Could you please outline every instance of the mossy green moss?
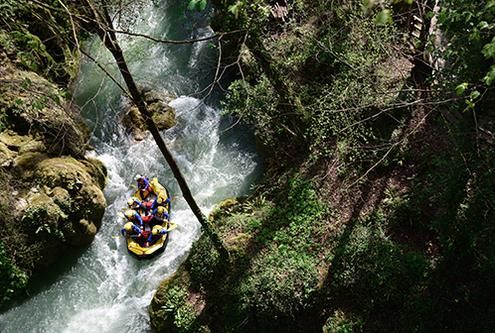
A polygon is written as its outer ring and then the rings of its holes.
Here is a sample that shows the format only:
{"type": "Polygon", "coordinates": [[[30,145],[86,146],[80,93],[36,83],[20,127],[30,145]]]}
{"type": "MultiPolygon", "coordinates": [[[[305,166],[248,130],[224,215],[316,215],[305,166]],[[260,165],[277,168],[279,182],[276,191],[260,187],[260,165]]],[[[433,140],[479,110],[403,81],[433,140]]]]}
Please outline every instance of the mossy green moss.
{"type": "Polygon", "coordinates": [[[62,90],[48,80],[33,72],[21,71],[7,61],[3,66],[3,78],[6,83],[0,86],[0,110],[4,117],[4,125],[22,135],[32,135],[36,140],[44,142],[47,153],[56,154],[69,154],[79,157],[84,155],[90,131],[70,104],[65,100],[62,90]]]}
{"type": "Polygon", "coordinates": [[[150,314],[152,327],[158,332],[173,332],[182,333],[209,332],[207,328],[201,325],[199,321],[199,316],[204,307],[203,300],[199,297],[192,297],[189,291],[190,283],[188,272],[180,269],[175,275],[163,281],[160,285],[156,293],[150,306],[150,314]]]}
{"type": "Polygon", "coordinates": [[[72,217],[80,220],[84,219],[94,224],[99,228],[106,204],[106,201],[98,182],[102,180],[101,169],[95,169],[94,164],[87,162],[86,164],[71,157],[64,157],[62,158],[52,158],[41,161],[37,166],[34,172],[34,180],[41,186],[47,186],[50,188],[61,187],[67,190],[74,200],[73,205],[74,205],[73,212],[77,212],[72,217]],[[93,167],[88,169],[87,164],[93,167]],[[98,171],[95,178],[93,174],[98,171]]]}

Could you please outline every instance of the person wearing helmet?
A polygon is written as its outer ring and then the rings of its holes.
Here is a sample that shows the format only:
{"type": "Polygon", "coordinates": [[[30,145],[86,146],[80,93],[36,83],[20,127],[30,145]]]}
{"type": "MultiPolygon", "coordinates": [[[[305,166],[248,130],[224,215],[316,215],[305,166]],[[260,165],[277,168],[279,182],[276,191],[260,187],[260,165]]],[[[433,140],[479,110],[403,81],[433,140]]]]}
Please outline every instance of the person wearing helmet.
{"type": "Polygon", "coordinates": [[[138,227],[142,228],[144,227],[144,223],[143,220],[138,212],[132,209],[129,209],[124,212],[124,214],[125,218],[130,222],[134,224],[140,226],[138,227]]]}
{"type": "Polygon", "coordinates": [[[138,211],[137,210],[145,208],[143,204],[137,197],[133,196],[134,197],[129,198],[127,202],[128,206],[129,209],[138,211]]]}
{"type": "Polygon", "coordinates": [[[167,229],[162,226],[158,225],[157,225],[153,227],[152,232],[153,236],[163,235],[167,233],[168,232],[167,229]]]}
{"type": "Polygon", "coordinates": [[[152,223],[154,225],[163,224],[164,221],[170,221],[170,217],[166,208],[162,206],[155,206],[153,210],[152,211],[153,218],[152,223]]]}
{"type": "Polygon", "coordinates": [[[139,235],[141,234],[141,230],[144,224],[140,216],[135,210],[129,209],[125,211],[124,216],[128,222],[123,226],[125,227],[121,229],[121,232],[123,236],[139,235]]]}
{"type": "Polygon", "coordinates": [[[127,222],[121,230],[122,236],[125,236],[140,235],[141,231],[141,229],[131,222],[127,222]]]}
{"type": "Polygon", "coordinates": [[[153,178],[151,182],[146,176],[136,175],[135,179],[137,183],[138,190],[135,192],[134,196],[143,203],[149,199],[150,195],[153,195],[158,205],[165,205],[169,200],[165,188],[158,182],[157,178],[153,178]]]}
{"type": "Polygon", "coordinates": [[[138,190],[148,190],[150,183],[149,185],[149,181],[148,177],[144,176],[137,174],[139,175],[136,175],[135,179],[137,183],[138,190]]]}
{"type": "Polygon", "coordinates": [[[152,231],[147,240],[146,246],[149,246],[153,244],[160,239],[160,236],[165,235],[168,231],[168,230],[160,225],[155,225],[154,227],[153,225],[152,231]]]}

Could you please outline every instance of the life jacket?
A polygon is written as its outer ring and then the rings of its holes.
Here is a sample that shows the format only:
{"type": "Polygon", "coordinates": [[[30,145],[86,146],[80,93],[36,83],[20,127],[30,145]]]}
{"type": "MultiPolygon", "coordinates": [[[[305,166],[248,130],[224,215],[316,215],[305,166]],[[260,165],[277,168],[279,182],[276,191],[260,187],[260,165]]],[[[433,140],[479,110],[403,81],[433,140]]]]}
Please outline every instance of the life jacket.
{"type": "Polygon", "coordinates": [[[145,225],[149,225],[149,224],[153,218],[155,216],[151,215],[147,215],[145,216],[141,216],[142,219],[145,225]]]}

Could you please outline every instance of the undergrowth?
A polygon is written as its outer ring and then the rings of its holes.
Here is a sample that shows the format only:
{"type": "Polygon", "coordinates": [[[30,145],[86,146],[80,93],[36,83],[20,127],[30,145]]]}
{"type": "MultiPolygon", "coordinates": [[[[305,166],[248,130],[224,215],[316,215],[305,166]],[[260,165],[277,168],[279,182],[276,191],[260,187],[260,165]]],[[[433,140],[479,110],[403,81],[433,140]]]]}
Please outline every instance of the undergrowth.
{"type": "Polygon", "coordinates": [[[228,330],[237,326],[237,330],[248,331],[254,327],[258,330],[265,331],[284,324],[284,318],[297,319],[301,310],[311,306],[314,293],[321,278],[319,268],[323,263],[325,256],[324,244],[318,243],[318,236],[328,219],[329,211],[319,200],[311,184],[296,174],[290,181],[285,195],[272,201],[264,199],[244,202],[222,212],[216,211],[212,214],[233,256],[232,265],[219,261],[219,257],[207,237],[203,237],[194,244],[186,266],[190,275],[193,290],[206,290],[209,297],[207,301],[217,305],[215,310],[225,314],[223,326],[228,330]]]}

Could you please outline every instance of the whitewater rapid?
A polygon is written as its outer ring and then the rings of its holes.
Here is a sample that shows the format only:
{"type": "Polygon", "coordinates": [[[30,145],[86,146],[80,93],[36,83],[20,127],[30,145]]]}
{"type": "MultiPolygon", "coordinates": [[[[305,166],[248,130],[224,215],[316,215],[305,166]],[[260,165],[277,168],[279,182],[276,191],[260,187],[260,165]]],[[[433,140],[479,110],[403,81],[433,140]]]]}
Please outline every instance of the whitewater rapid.
{"type": "MultiPolygon", "coordinates": [[[[75,96],[89,125],[93,129],[92,144],[95,150],[87,154],[102,160],[108,171],[108,181],[104,192],[108,203],[101,228],[92,244],[76,259],[65,264],[60,274],[40,288],[21,304],[0,315],[0,333],[33,332],[150,332],[147,308],[160,281],[172,274],[185,259],[192,244],[201,234],[200,226],[187,206],[169,169],[150,136],[139,143],[129,137],[118,123],[124,103],[119,90],[91,62],[85,61],[76,84],[75,96]],[[165,252],[150,260],[138,260],[127,253],[124,240],[118,236],[122,222],[117,215],[125,206],[131,192],[134,174],[144,174],[150,177],[158,176],[160,182],[169,188],[172,196],[172,220],[180,226],[172,232],[165,252]]],[[[259,162],[249,133],[237,127],[230,129],[232,121],[222,116],[215,100],[210,107],[198,98],[182,96],[170,103],[177,110],[177,125],[162,133],[203,211],[207,214],[217,201],[246,193],[259,171],[259,162]]],[[[179,95],[190,94],[210,82],[216,52],[206,43],[176,47],[123,36],[121,42],[131,69],[137,81],[179,95]]],[[[189,14],[185,12],[185,4],[175,1],[161,1],[141,6],[129,28],[142,33],[169,38],[191,38],[213,33],[206,23],[206,14],[189,14]]],[[[90,51],[102,63],[111,63],[109,55],[95,39],[87,44],[90,51]]]]}

